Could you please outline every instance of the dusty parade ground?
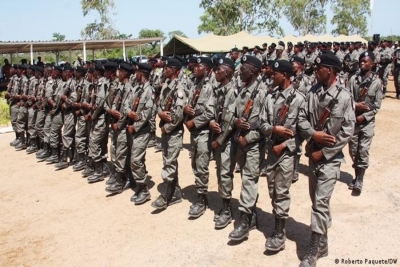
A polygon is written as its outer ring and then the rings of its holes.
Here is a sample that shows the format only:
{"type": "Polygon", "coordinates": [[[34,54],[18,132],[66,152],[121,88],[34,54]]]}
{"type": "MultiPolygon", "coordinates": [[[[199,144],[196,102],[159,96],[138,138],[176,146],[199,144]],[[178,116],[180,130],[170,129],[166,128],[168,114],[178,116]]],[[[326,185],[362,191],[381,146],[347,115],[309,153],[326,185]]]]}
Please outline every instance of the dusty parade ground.
{"type": "MultiPolygon", "coordinates": [[[[265,177],[261,177],[257,212],[259,216],[259,229],[251,231],[249,238],[241,243],[229,243],[228,234],[233,230],[233,224],[222,230],[214,230],[213,217],[222,204],[218,195],[214,160],[210,164],[209,208],[203,216],[195,220],[188,220],[189,207],[196,197],[188,150],[189,144],[189,135],[186,131],[184,141],[185,148],[181,153],[179,160],[180,183],[184,193],[184,201],[161,212],[155,212],[149,202],[137,207],[129,200],[134,191],[126,191],[119,195],[108,197],[105,191],[105,182],[90,184],[71,168],[56,172],[53,165],[37,163],[34,155],[26,155],[25,151],[17,152],[8,143],[14,139],[14,133],[0,135],[0,161],[2,165],[2,174],[0,178],[0,266],[297,266],[306,252],[310,234],[309,228],[311,203],[308,194],[307,159],[302,156],[300,180],[291,187],[291,217],[287,223],[286,249],[276,254],[266,253],[264,247],[266,238],[273,233],[274,223],[265,177]]],[[[318,266],[350,266],[354,265],[371,266],[388,266],[379,260],[399,259],[400,255],[400,157],[400,118],[400,101],[394,98],[393,81],[390,82],[389,92],[378,115],[375,137],[372,144],[370,166],[366,173],[363,191],[360,196],[352,196],[346,185],[352,179],[353,171],[346,146],[345,150],[347,163],[342,165],[341,179],[337,182],[331,203],[333,218],[333,224],[329,231],[329,256],[318,261],[318,266]]],[[[160,173],[162,162],[161,153],[156,153],[153,148],[147,150],[146,163],[151,178],[148,182],[153,200],[159,195],[160,173]]],[[[235,184],[233,205],[236,219],[241,176],[235,173],[235,184]]],[[[397,262],[389,266],[400,266],[397,262]]]]}

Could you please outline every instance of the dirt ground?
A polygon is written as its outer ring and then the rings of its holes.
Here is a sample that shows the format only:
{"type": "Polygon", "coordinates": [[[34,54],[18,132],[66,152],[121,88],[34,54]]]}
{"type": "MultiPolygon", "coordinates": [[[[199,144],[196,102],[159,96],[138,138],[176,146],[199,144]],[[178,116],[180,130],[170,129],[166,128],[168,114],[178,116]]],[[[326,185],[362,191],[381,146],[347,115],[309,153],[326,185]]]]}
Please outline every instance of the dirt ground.
{"type": "MultiPolygon", "coordinates": [[[[309,229],[311,204],[308,193],[307,168],[307,159],[302,156],[300,180],[290,188],[292,199],[290,213],[291,217],[287,223],[286,249],[276,254],[267,254],[264,249],[265,239],[273,233],[274,223],[265,177],[260,178],[258,210],[260,228],[252,231],[248,239],[241,243],[229,243],[228,235],[233,228],[233,223],[222,230],[214,230],[213,213],[219,210],[221,202],[217,192],[217,181],[215,173],[215,162],[210,163],[209,208],[204,215],[195,220],[188,220],[188,209],[196,197],[193,174],[191,170],[188,149],[183,149],[179,159],[180,183],[183,189],[184,201],[156,214],[148,202],[138,207],[129,201],[133,191],[128,191],[112,197],[106,197],[105,182],[90,184],[71,168],[56,172],[54,166],[36,162],[34,155],[28,155],[24,152],[17,152],[8,144],[14,137],[13,133],[0,135],[0,161],[2,165],[2,174],[0,178],[0,266],[246,266],[298,266],[300,260],[306,252],[310,233],[309,229]]],[[[363,191],[360,196],[352,196],[346,185],[352,179],[353,171],[346,147],[345,151],[347,163],[342,165],[341,179],[337,183],[331,202],[333,224],[329,231],[329,256],[318,261],[318,266],[341,266],[354,265],[348,260],[360,260],[363,266],[366,260],[384,260],[400,258],[400,193],[399,176],[400,170],[399,121],[400,101],[394,98],[394,89],[390,80],[391,86],[377,118],[376,132],[371,151],[370,167],[367,171],[363,191]]],[[[162,162],[161,154],[150,148],[147,153],[146,163],[151,178],[148,182],[153,200],[159,195],[160,173],[162,162]]],[[[241,185],[239,174],[235,174],[235,184],[233,205],[236,219],[239,193],[241,185]]],[[[189,143],[189,134],[185,132],[185,148],[189,143]]],[[[376,261],[374,266],[386,266],[376,261]]]]}

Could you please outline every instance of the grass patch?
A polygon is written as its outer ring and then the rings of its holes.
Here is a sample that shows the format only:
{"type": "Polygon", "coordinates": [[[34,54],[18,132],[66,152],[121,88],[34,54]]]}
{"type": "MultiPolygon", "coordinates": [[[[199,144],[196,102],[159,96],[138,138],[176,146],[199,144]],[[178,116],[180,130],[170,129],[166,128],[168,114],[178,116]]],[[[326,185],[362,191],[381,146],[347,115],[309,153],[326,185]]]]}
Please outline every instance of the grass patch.
{"type": "Polygon", "coordinates": [[[5,96],[6,91],[2,91],[0,95],[0,126],[7,126],[10,121],[10,115],[9,106],[6,101],[5,96]]]}

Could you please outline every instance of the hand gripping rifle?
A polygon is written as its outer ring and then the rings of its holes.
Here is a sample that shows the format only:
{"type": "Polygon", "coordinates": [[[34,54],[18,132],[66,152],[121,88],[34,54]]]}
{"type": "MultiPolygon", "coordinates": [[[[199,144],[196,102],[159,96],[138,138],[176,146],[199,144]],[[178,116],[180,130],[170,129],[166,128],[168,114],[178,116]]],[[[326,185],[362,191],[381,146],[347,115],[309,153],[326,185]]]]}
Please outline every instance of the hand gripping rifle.
{"type": "MultiPolygon", "coordinates": [[[[288,115],[291,103],[295,97],[296,96],[294,90],[288,97],[285,101],[282,107],[279,109],[274,121],[274,126],[284,126],[286,122],[288,115]]],[[[271,139],[272,144],[273,146],[278,145],[286,140],[286,139],[276,134],[272,134],[271,139]]]]}
{"type": "MultiPolygon", "coordinates": [[[[140,98],[143,92],[144,91],[142,87],[138,90],[140,90],[137,96],[133,102],[132,111],[136,113],[137,112],[140,100],[140,98]]],[[[127,129],[130,134],[132,134],[134,133],[132,127],[128,127],[131,126],[134,124],[134,120],[129,118],[127,125],[127,129]]]]}
{"type": "MultiPolygon", "coordinates": [[[[326,127],[328,122],[330,118],[331,113],[334,107],[338,102],[338,97],[342,89],[343,88],[338,88],[338,91],[335,97],[331,99],[327,106],[326,106],[321,114],[319,119],[315,127],[314,126],[315,131],[323,131],[327,133],[329,133],[327,128],[326,127]]],[[[321,149],[321,144],[317,143],[312,137],[307,144],[305,148],[306,151],[305,154],[308,157],[310,157],[311,153],[317,150],[321,149]]]]}
{"type": "MultiPolygon", "coordinates": [[[[178,82],[178,79],[175,79],[174,85],[172,86],[171,87],[169,94],[165,102],[164,110],[162,111],[168,111],[168,113],[171,109],[173,101],[173,97],[172,97],[174,93],[173,91],[176,87],[178,82]]],[[[160,120],[159,127],[161,128],[166,123],[162,120],[160,120]]]]}
{"type": "MultiPolygon", "coordinates": [[[[243,111],[241,117],[243,119],[247,122],[251,114],[253,107],[254,101],[258,93],[258,88],[260,84],[261,80],[258,80],[255,88],[250,97],[247,101],[246,103],[243,111]]],[[[238,129],[235,134],[234,137],[234,139],[237,143],[238,141],[240,136],[241,136],[244,134],[242,130],[240,129],[238,129]]]]}

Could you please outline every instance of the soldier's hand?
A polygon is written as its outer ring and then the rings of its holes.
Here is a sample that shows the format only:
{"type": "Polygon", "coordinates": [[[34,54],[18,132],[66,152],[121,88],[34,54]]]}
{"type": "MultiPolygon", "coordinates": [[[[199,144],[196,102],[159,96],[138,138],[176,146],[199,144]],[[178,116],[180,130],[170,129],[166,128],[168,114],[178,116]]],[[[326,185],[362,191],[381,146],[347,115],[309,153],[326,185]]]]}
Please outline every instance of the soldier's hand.
{"type": "Polygon", "coordinates": [[[235,121],[235,126],[240,129],[243,130],[250,130],[250,124],[247,122],[242,118],[237,118],[235,121]]]}
{"type": "Polygon", "coordinates": [[[310,156],[310,158],[314,163],[318,162],[322,160],[324,156],[322,152],[322,150],[319,150],[312,152],[310,156]]]}
{"type": "Polygon", "coordinates": [[[328,134],[323,131],[315,131],[312,137],[316,142],[323,145],[328,147],[332,147],[334,146],[336,142],[336,138],[333,136],[328,134]]]}
{"type": "Polygon", "coordinates": [[[8,91],[5,95],[6,100],[7,99],[11,98],[11,95],[8,91]]]}
{"type": "Polygon", "coordinates": [[[161,130],[162,134],[167,134],[166,131],[164,127],[161,127],[161,130]]]}
{"type": "Polygon", "coordinates": [[[356,103],[356,111],[363,112],[365,112],[370,110],[369,106],[364,103],[366,102],[358,102],[360,103],[356,103]]]}
{"type": "Polygon", "coordinates": [[[365,121],[365,117],[362,115],[360,115],[356,117],[356,120],[357,124],[361,124],[365,121]]]}
{"type": "Polygon", "coordinates": [[[211,144],[212,148],[215,150],[219,148],[219,143],[217,141],[213,141],[211,144]]]}
{"type": "Polygon", "coordinates": [[[214,131],[215,133],[220,134],[221,132],[221,128],[219,124],[217,122],[213,121],[214,122],[210,122],[209,125],[210,129],[214,131]]]}
{"type": "Polygon", "coordinates": [[[168,111],[162,111],[164,112],[160,112],[158,115],[162,121],[163,119],[163,121],[168,123],[172,122],[172,118],[170,112],[168,111]]]}
{"type": "Polygon", "coordinates": [[[240,136],[238,140],[238,142],[242,148],[245,148],[248,144],[247,140],[246,140],[245,136],[240,136]]]}
{"type": "Polygon", "coordinates": [[[129,125],[128,124],[127,129],[130,134],[134,134],[135,133],[135,129],[134,129],[133,125],[129,125]]]}
{"type": "Polygon", "coordinates": [[[72,104],[73,108],[79,109],[80,107],[81,109],[81,104],[79,103],[74,103],[72,104]]]}
{"type": "Polygon", "coordinates": [[[284,138],[288,139],[293,137],[294,135],[293,131],[284,127],[285,126],[274,126],[272,132],[284,138]]]}
{"type": "Polygon", "coordinates": [[[135,121],[135,122],[140,120],[140,118],[138,114],[135,112],[131,111],[126,115],[131,119],[135,121]]]}
{"type": "Polygon", "coordinates": [[[194,126],[194,121],[192,120],[188,120],[190,121],[186,121],[185,124],[188,130],[190,131],[195,125],[194,126]]]}
{"type": "Polygon", "coordinates": [[[190,105],[186,105],[184,108],[184,112],[188,115],[190,116],[194,116],[195,115],[195,111],[194,110],[190,105]]]}
{"type": "Polygon", "coordinates": [[[112,111],[112,116],[119,120],[122,118],[122,114],[119,112],[115,110],[112,111]]]}
{"type": "Polygon", "coordinates": [[[113,123],[112,126],[112,127],[115,132],[118,131],[118,124],[117,123],[113,123]]]}
{"type": "Polygon", "coordinates": [[[286,146],[285,142],[282,143],[273,147],[272,152],[273,152],[275,156],[280,157],[278,156],[282,155],[283,152],[286,147],[286,146]]]}
{"type": "Polygon", "coordinates": [[[67,100],[67,96],[66,95],[62,95],[61,98],[61,100],[65,102],[67,100]]]}

